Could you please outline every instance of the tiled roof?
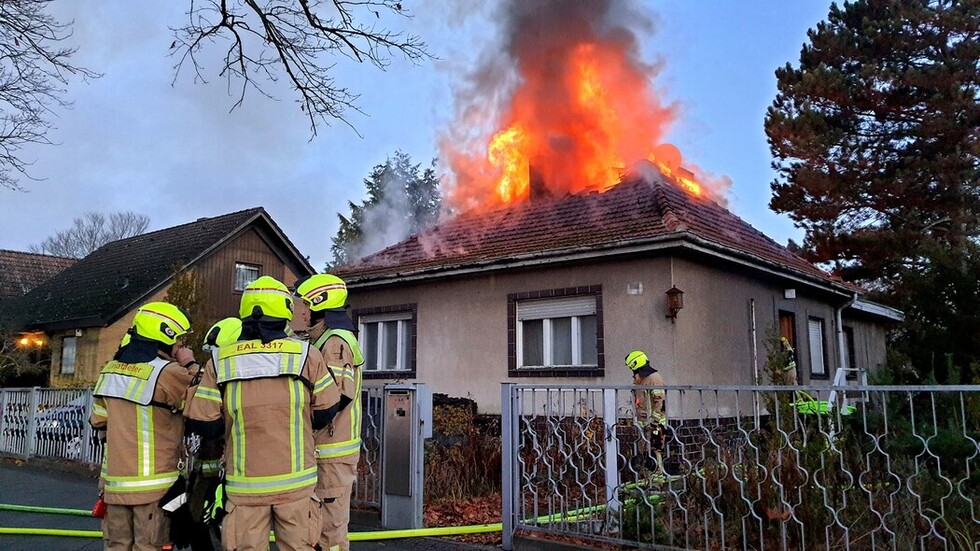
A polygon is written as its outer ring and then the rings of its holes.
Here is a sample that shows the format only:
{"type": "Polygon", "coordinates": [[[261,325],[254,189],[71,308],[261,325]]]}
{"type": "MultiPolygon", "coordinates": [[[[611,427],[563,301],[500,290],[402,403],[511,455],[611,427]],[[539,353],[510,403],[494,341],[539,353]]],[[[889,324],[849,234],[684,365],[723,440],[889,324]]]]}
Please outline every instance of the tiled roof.
{"type": "Polygon", "coordinates": [[[51,328],[51,324],[79,327],[107,325],[128,312],[135,304],[169,280],[177,263],[186,264],[196,261],[199,257],[235,234],[265,212],[263,208],[254,208],[211,218],[202,218],[192,222],[108,243],[21,298],[13,300],[3,315],[23,326],[51,328]]]}
{"type": "Polygon", "coordinates": [[[25,294],[32,289],[60,272],[75,263],[76,259],[34,253],[5,250],[0,250],[0,300],[20,296],[25,294]]]}
{"type": "Polygon", "coordinates": [[[592,192],[541,202],[525,202],[484,213],[466,213],[335,271],[351,283],[428,274],[491,265],[500,266],[527,259],[555,257],[639,246],[659,241],[694,244],[808,278],[839,286],[843,284],[757,230],[713,201],[695,198],[659,177],[650,182],[639,177],[632,177],[602,193],[592,192]]]}

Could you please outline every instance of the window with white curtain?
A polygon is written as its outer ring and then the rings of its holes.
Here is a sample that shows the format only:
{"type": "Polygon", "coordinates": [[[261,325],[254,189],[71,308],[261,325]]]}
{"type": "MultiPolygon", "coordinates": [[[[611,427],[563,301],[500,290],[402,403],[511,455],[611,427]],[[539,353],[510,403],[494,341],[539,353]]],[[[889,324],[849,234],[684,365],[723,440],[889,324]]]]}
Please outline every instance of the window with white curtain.
{"type": "Polygon", "coordinates": [[[811,376],[818,377],[827,377],[827,369],[824,342],[824,323],[823,319],[817,318],[810,318],[808,321],[808,328],[810,359],[810,364],[811,376]]]}
{"type": "Polygon", "coordinates": [[[597,352],[597,319],[596,296],[591,294],[547,299],[523,300],[517,302],[517,369],[566,368],[594,368],[598,367],[597,352]]]}
{"type": "Polygon", "coordinates": [[[251,283],[258,279],[259,275],[259,266],[242,263],[235,263],[235,278],[234,291],[242,291],[251,283]]]}
{"type": "Polygon", "coordinates": [[[392,372],[409,371],[412,367],[412,340],[415,330],[414,316],[412,311],[400,311],[381,314],[365,315],[358,318],[359,330],[359,344],[364,358],[363,371],[368,372],[392,372]]]}
{"type": "Polygon", "coordinates": [[[76,362],[76,349],[77,337],[72,336],[62,338],[61,363],[60,374],[74,374],[76,362]]]}

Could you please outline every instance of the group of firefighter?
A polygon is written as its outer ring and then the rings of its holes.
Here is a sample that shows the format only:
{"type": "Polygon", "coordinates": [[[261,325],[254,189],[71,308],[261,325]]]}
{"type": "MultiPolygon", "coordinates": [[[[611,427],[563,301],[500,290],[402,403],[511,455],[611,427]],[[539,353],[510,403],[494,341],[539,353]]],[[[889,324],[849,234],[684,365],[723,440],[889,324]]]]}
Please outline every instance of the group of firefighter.
{"type": "Polygon", "coordinates": [[[163,550],[190,546],[194,550],[212,548],[211,532],[220,533],[221,545],[228,550],[268,549],[270,530],[280,550],[347,550],[350,499],[360,452],[361,399],[361,358],[352,321],[346,313],[347,289],[343,280],[331,274],[317,274],[296,282],[293,290],[269,275],[260,277],[243,289],[238,317],[222,319],[208,330],[203,351],[209,357],[202,367],[181,338],[191,331],[191,321],[181,308],[166,302],[150,302],[139,308],[113,359],[103,366],[96,388],[91,423],[106,439],[98,502],[93,512],[101,516],[106,550],[163,550]]]}

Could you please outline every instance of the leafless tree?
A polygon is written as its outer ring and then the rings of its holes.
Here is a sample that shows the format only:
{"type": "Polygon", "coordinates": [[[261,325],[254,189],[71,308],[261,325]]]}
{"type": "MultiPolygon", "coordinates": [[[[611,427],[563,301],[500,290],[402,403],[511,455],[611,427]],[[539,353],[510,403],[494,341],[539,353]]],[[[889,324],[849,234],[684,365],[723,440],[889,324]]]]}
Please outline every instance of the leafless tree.
{"type": "Polygon", "coordinates": [[[104,214],[95,212],[86,212],[83,217],[74,218],[72,227],[50,236],[39,244],[29,247],[33,252],[73,258],[82,258],[106,243],[117,240],[142,234],[146,231],[150,221],[147,216],[131,212],[117,212],[109,214],[107,218],[104,214]]]}
{"type": "Polygon", "coordinates": [[[266,87],[284,77],[299,96],[300,107],[309,118],[312,135],[316,135],[318,121],[329,125],[332,119],[351,125],[346,116],[349,109],[360,111],[356,106],[357,94],[334,80],[331,70],[335,65],[327,59],[337,53],[359,62],[368,62],[383,70],[389,65],[393,56],[400,54],[415,64],[431,58],[425,43],[416,35],[393,31],[377,25],[383,14],[410,17],[398,0],[191,0],[187,25],[172,29],[175,39],[171,46],[176,59],[174,80],[186,62],[193,66],[196,81],[207,82],[198,57],[205,45],[224,40],[228,43],[219,74],[240,91],[232,109],[241,105],[249,88],[271,98],[266,87]]]}
{"type": "Polygon", "coordinates": [[[49,118],[55,107],[66,108],[71,104],[62,98],[70,75],[79,75],[85,78],[95,78],[101,75],[71,63],[71,58],[77,49],[64,46],[64,42],[71,36],[71,22],[61,23],[47,12],[48,5],[54,0],[1,0],[0,5],[0,186],[19,190],[18,175],[30,177],[26,170],[31,162],[22,158],[22,147],[32,143],[50,144],[47,134],[52,126],[49,118]]]}

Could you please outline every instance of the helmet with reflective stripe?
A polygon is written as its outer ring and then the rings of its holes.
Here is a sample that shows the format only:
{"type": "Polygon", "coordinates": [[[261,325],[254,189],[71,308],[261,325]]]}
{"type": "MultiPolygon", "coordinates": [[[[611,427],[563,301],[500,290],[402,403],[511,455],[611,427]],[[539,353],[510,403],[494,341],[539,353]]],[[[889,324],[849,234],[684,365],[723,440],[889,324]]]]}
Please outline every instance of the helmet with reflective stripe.
{"type": "Polygon", "coordinates": [[[625,359],[626,366],[630,368],[633,372],[645,366],[648,365],[648,359],[645,353],[636,349],[628,354],[625,359]]]}
{"type": "Polygon", "coordinates": [[[304,300],[310,307],[310,311],[317,311],[342,308],[346,305],[347,295],[347,288],[345,282],[338,277],[331,274],[315,274],[298,283],[295,294],[304,300]]]}
{"type": "Polygon", "coordinates": [[[242,322],[239,318],[233,317],[229,317],[221,320],[214,324],[208,331],[205,338],[204,347],[207,349],[221,347],[237,342],[240,337],[242,329],[242,322]]]}
{"type": "Polygon", "coordinates": [[[191,330],[189,318],[178,306],[165,302],[152,302],[144,305],[138,309],[133,321],[133,330],[141,337],[171,345],[175,344],[177,337],[187,333],[191,330]]]}
{"type": "Polygon", "coordinates": [[[293,315],[293,299],[287,287],[281,282],[270,276],[261,276],[246,287],[243,292],[240,304],[239,316],[243,319],[253,316],[274,318],[278,319],[291,320],[293,315]]]}

